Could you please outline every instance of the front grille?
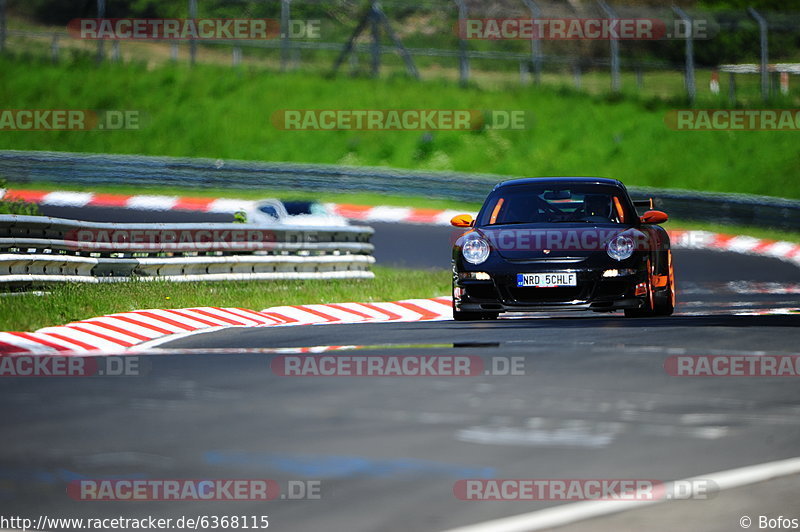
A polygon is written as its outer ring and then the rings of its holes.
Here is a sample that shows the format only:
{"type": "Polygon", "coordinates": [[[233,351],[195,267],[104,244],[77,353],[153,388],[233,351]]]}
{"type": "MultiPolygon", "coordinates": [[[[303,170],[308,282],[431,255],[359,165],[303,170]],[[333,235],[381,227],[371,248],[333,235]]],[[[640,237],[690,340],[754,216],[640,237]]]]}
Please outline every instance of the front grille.
{"type": "Polygon", "coordinates": [[[473,299],[488,300],[497,300],[497,295],[492,284],[486,283],[488,284],[472,285],[466,287],[467,296],[473,299]]]}
{"type": "Polygon", "coordinates": [[[519,303],[558,302],[567,302],[584,299],[584,295],[585,289],[580,286],[576,287],[537,288],[533,287],[508,287],[507,290],[510,300],[519,303]]]}
{"type": "Polygon", "coordinates": [[[620,281],[606,280],[598,284],[593,297],[602,298],[621,298],[625,296],[626,292],[631,285],[631,281],[620,281]]]}

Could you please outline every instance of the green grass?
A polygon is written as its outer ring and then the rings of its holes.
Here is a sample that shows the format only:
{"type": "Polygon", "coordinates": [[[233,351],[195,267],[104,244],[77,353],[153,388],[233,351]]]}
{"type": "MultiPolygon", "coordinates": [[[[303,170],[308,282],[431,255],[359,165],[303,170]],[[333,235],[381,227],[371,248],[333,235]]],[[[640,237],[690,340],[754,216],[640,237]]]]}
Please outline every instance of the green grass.
{"type": "Polygon", "coordinates": [[[0,298],[0,331],[31,331],[41,328],[113,313],[153,308],[166,309],[204,306],[237,307],[259,310],[272,306],[316,303],[393,301],[412,298],[428,298],[450,294],[450,273],[445,270],[410,270],[374,267],[375,280],[325,280],[303,281],[179,283],[159,281],[147,281],[106,284],[89,284],[73,283],[48,287],[43,295],[24,293],[0,298]]]}
{"type": "MultiPolygon", "coordinates": [[[[683,60],[683,42],[667,41],[654,48],[651,43],[624,42],[621,47],[623,67],[619,88],[624,93],[648,97],[670,98],[685,94],[684,72],[680,65],[683,60]],[[642,70],[640,79],[635,71],[625,69],[628,62],[661,64],[662,70],[642,70]]],[[[387,13],[405,46],[412,48],[435,48],[456,51],[458,43],[454,29],[456,11],[417,9],[406,5],[399,10],[390,7],[387,13]]],[[[719,38],[695,41],[697,89],[701,95],[708,94],[711,71],[706,65],[735,62],[740,63],[758,62],[757,31],[753,20],[740,9],[738,15],[746,21],[744,26],[726,36],[721,43],[719,38]],[[726,48],[725,59],[718,52],[726,48]],[[716,51],[709,55],[709,46],[716,51]]],[[[44,24],[33,17],[11,12],[7,21],[10,29],[36,30],[40,35],[8,35],[7,48],[15,53],[49,58],[52,53],[52,32],[63,32],[63,25],[44,24]]],[[[501,90],[520,85],[519,60],[477,59],[470,60],[470,83],[483,88],[501,90]]],[[[320,31],[322,41],[344,43],[350,36],[362,8],[356,1],[332,18],[330,12],[293,6],[293,16],[322,20],[320,31]]],[[[149,67],[167,64],[171,61],[170,43],[149,41],[117,41],[123,60],[146,62],[149,67]]],[[[458,58],[415,55],[414,61],[422,79],[456,81],[459,75],[458,58]]],[[[608,42],[549,41],[546,45],[546,54],[555,57],[576,56],[607,59],[608,42]]],[[[292,61],[290,68],[318,74],[329,72],[339,50],[305,50],[292,61]]],[[[775,63],[791,62],[797,57],[797,43],[789,31],[772,28],[770,35],[770,59],[775,63]]],[[[280,50],[243,46],[241,64],[276,70],[280,68],[280,50]]],[[[231,65],[231,47],[226,44],[202,42],[197,45],[196,61],[226,67],[231,65]]],[[[468,44],[470,50],[530,53],[530,43],[526,40],[491,40],[471,39],[468,44]]],[[[609,68],[585,69],[580,77],[580,90],[592,94],[608,93],[611,82],[609,68]]],[[[571,64],[545,64],[541,79],[545,85],[576,86],[571,64]]],[[[736,79],[736,98],[756,105],[760,100],[759,75],[738,75],[736,79]]],[[[96,54],[97,42],[63,38],[58,41],[60,58],[68,58],[75,54],[96,54]]],[[[381,57],[381,76],[405,75],[406,67],[399,54],[389,53],[381,57]]],[[[341,70],[344,74],[368,75],[370,68],[368,53],[359,53],[357,64],[346,63],[341,70]]],[[[188,62],[189,45],[186,41],[178,43],[178,62],[188,62]]],[[[174,17],[186,7],[153,7],[157,10],[165,9],[174,17]]],[[[728,94],[728,77],[723,74],[720,81],[722,95],[728,94]]],[[[239,7],[222,9],[235,18],[242,16],[239,7]]],[[[267,7],[266,13],[276,16],[275,10],[267,7]]],[[[106,56],[110,54],[109,42],[105,47],[106,56]]],[[[703,14],[714,18],[713,10],[703,14]]],[[[488,15],[498,6],[488,7],[488,15]]],[[[312,43],[318,39],[300,39],[312,43]]],[[[472,15],[481,18],[480,10],[472,15]]],[[[795,106],[800,101],[795,93],[795,106]]],[[[222,12],[214,9],[217,17],[222,12]]]]}
{"type": "MultiPolygon", "coordinates": [[[[800,163],[796,149],[798,132],[676,132],[664,125],[665,112],[686,103],[628,97],[590,96],[570,89],[517,87],[495,92],[472,87],[465,90],[445,81],[413,82],[401,77],[377,80],[341,77],[331,81],[310,73],[278,73],[262,70],[202,65],[191,68],[181,65],[151,68],[133,64],[96,66],[91,60],[78,60],[60,65],[5,57],[0,60],[0,94],[5,108],[136,109],[146,116],[139,131],[38,132],[32,131],[5,131],[0,137],[0,148],[207,157],[211,158],[388,166],[398,168],[484,172],[506,175],[596,175],[620,178],[629,185],[750,193],[800,198],[800,163]],[[529,110],[535,120],[527,130],[505,131],[436,132],[430,135],[417,131],[281,131],[271,125],[270,116],[280,109],[414,108],[435,109],[529,110]]],[[[726,99],[702,102],[707,106],[727,107],[726,99]]],[[[281,182],[267,183],[268,188],[281,189],[281,182]]]]}

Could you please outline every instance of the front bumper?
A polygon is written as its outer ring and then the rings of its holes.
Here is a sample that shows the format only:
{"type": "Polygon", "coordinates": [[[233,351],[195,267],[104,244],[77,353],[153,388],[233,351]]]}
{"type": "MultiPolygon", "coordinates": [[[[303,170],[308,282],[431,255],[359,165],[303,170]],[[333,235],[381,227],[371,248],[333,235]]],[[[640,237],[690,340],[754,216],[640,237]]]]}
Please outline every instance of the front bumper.
{"type": "Polygon", "coordinates": [[[482,280],[460,279],[458,273],[454,274],[453,294],[455,309],[465,312],[525,312],[567,310],[580,310],[609,311],[641,308],[645,303],[646,294],[642,293],[642,286],[646,281],[646,271],[634,270],[635,273],[618,277],[603,277],[603,273],[607,269],[571,270],[558,271],[574,271],[577,275],[577,286],[549,288],[517,287],[516,273],[490,274],[490,280],[482,280]]]}

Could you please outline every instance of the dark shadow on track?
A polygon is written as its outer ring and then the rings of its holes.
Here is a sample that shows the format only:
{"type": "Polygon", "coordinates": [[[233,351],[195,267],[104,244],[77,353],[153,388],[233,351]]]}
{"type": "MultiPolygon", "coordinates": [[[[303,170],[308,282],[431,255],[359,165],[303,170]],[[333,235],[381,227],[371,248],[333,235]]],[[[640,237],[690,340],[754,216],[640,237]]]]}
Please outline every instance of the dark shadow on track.
{"type": "Polygon", "coordinates": [[[748,316],[726,315],[692,316],[676,316],[665,318],[636,318],[580,316],[572,317],[553,317],[510,319],[501,319],[494,321],[466,322],[444,322],[449,324],[454,323],[465,326],[477,324],[490,324],[494,327],[503,328],[575,328],[598,327],[629,328],[719,327],[800,327],[800,314],[795,315],[762,315],[748,316]]]}

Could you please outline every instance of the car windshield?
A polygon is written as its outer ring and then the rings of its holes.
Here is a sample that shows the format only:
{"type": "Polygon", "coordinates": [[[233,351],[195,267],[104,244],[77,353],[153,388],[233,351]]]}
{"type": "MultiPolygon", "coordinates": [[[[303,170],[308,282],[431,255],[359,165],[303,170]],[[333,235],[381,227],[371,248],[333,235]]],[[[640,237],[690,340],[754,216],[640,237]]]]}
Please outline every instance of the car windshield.
{"type": "Polygon", "coordinates": [[[523,185],[502,187],[496,190],[489,196],[479,216],[478,226],[513,224],[586,222],[591,223],[629,223],[635,217],[628,201],[620,190],[613,186],[592,185],[536,186],[523,185]]]}
{"type": "Polygon", "coordinates": [[[258,206],[258,210],[262,213],[279,220],[279,215],[277,210],[274,205],[267,204],[265,205],[258,206]]]}
{"type": "Polygon", "coordinates": [[[314,202],[302,201],[284,201],[283,203],[289,215],[305,215],[314,214],[314,202]]]}
{"type": "Polygon", "coordinates": [[[308,201],[283,201],[284,206],[288,214],[293,216],[300,215],[306,215],[325,216],[329,214],[324,205],[318,202],[308,201]]]}

